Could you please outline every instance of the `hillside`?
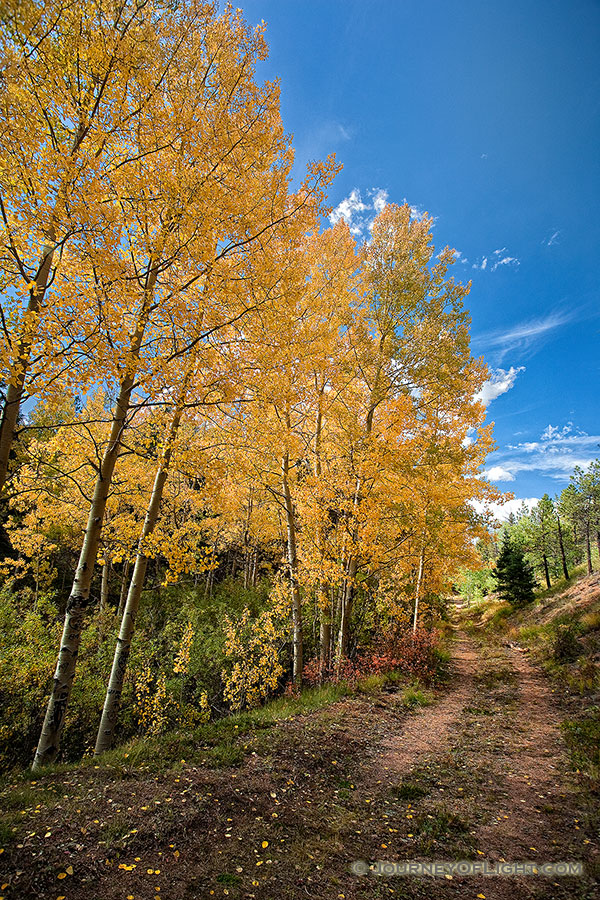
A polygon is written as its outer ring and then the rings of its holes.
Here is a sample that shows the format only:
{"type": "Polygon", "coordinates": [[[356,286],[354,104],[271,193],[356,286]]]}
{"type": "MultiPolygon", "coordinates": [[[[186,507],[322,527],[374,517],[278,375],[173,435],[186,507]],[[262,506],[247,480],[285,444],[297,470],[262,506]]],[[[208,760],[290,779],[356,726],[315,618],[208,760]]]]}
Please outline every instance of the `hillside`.
{"type": "Polygon", "coordinates": [[[133,743],[105,757],[105,763],[59,767],[42,776],[22,776],[3,790],[2,847],[3,897],[126,898],[187,898],[222,897],[276,900],[301,896],[320,898],[432,897],[432,877],[404,877],[369,871],[377,862],[467,860],[496,865],[501,861],[584,862],[585,874],[575,877],[507,877],[463,876],[452,868],[434,882],[436,898],[590,898],[598,896],[593,874],[598,872],[597,815],[597,677],[592,675],[598,651],[600,578],[593,575],[554,595],[540,597],[531,608],[514,613],[493,600],[458,610],[448,675],[427,688],[394,676],[367,679],[353,689],[331,686],[205,726],[204,739],[181,734],[133,743]]]}

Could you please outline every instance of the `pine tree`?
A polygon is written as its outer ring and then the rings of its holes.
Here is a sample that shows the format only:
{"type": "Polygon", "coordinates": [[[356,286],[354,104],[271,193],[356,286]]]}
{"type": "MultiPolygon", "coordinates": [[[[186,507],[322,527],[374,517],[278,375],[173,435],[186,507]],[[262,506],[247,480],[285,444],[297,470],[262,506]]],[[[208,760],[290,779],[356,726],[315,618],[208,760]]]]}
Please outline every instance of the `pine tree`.
{"type": "Polygon", "coordinates": [[[522,606],[532,601],[534,597],[535,578],[532,567],[526,562],[523,552],[520,548],[512,544],[507,534],[505,534],[501,551],[495,567],[492,571],[498,585],[498,591],[500,599],[505,600],[516,606],[522,606]]]}

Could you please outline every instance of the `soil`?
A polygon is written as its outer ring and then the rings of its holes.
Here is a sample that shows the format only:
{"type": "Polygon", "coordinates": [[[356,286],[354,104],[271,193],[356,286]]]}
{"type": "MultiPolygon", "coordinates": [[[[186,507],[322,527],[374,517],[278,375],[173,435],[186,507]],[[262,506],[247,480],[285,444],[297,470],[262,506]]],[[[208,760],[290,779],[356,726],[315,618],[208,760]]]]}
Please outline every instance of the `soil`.
{"type": "Polygon", "coordinates": [[[42,898],[73,900],[189,900],[227,897],[238,900],[291,900],[302,896],[316,900],[393,897],[516,900],[600,897],[597,884],[599,850],[589,802],[569,764],[560,731],[561,711],[549,682],[518,649],[486,645],[460,635],[454,645],[452,675],[429,706],[407,711],[400,689],[352,696],[319,711],[260,730],[239,740],[245,757],[239,767],[213,769],[185,760],[174,770],[162,773],[125,767],[88,767],[41,777],[33,784],[19,782],[6,797],[13,809],[3,817],[0,863],[0,898],[42,898]],[[373,874],[378,861],[392,862],[464,859],[497,866],[501,861],[584,862],[584,874],[576,877],[465,875],[428,876],[373,874]],[[365,875],[352,872],[354,861],[364,861],[365,875]]]}

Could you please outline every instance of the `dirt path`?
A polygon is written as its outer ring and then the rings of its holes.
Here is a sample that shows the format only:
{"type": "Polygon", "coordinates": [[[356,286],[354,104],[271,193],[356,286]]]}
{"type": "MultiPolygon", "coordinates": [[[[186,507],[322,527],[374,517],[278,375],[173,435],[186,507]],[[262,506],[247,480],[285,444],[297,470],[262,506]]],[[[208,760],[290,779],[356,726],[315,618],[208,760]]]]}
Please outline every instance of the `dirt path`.
{"type": "Polygon", "coordinates": [[[512,812],[507,818],[504,814],[479,829],[480,839],[489,845],[493,854],[507,858],[551,858],[555,856],[559,826],[563,824],[572,832],[575,819],[554,822],[550,828],[551,814],[563,807],[568,788],[564,777],[569,770],[569,763],[560,732],[560,716],[555,704],[551,703],[548,682],[519,651],[513,650],[507,655],[515,673],[518,691],[517,705],[507,724],[505,750],[494,762],[494,769],[503,780],[505,806],[512,812]]]}
{"type": "Polygon", "coordinates": [[[11,841],[0,847],[0,897],[118,900],[297,900],[371,900],[400,897],[410,900],[571,900],[591,900],[599,895],[591,872],[599,850],[568,768],[559,726],[561,720],[547,681],[519,652],[500,647],[478,645],[463,636],[454,643],[452,676],[431,705],[409,713],[401,689],[354,696],[292,720],[236,733],[232,747],[241,757],[239,767],[210,768],[201,748],[175,771],[160,772],[125,766],[81,769],[45,777],[13,799],[14,814],[1,825],[11,841]],[[450,876],[438,878],[375,874],[368,866],[388,862],[467,859],[480,862],[584,860],[589,873],[580,878],[450,876]],[[365,861],[367,872],[361,876],[351,869],[355,861],[365,861]]]}
{"type": "Polygon", "coordinates": [[[453,735],[465,707],[474,690],[474,676],[476,671],[478,656],[472,643],[463,634],[454,646],[451,684],[449,690],[433,705],[425,708],[416,715],[407,718],[400,729],[395,730],[384,742],[376,758],[373,774],[380,779],[383,772],[388,777],[405,774],[416,764],[423,765],[431,753],[438,754],[453,741],[453,735]]]}

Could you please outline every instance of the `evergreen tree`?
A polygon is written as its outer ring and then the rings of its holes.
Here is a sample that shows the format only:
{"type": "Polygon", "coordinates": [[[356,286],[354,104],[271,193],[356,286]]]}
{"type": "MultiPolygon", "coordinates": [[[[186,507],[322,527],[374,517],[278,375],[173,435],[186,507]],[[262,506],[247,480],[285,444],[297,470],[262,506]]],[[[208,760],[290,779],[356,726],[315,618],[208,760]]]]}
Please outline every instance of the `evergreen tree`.
{"type": "Polygon", "coordinates": [[[502,548],[495,567],[492,571],[498,585],[498,591],[500,598],[507,601],[516,606],[521,606],[532,601],[534,597],[535,578],[532,567],[526,562],[523,552],[520,548],[512,544],[507,534],[505,532],[502,548]]]}

